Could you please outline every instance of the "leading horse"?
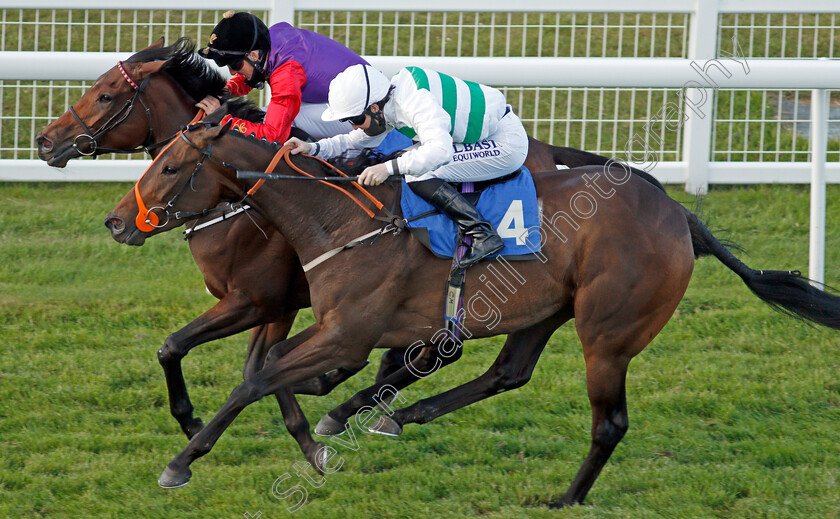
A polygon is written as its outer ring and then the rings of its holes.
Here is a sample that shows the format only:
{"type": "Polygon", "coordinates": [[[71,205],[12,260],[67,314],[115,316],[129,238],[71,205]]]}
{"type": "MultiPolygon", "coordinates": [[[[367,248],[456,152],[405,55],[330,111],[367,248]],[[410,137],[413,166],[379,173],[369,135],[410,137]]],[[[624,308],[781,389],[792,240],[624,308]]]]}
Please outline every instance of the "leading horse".
{"type": "MultiPolygon", "coordinates": [[[[798,272],[754,271],[734,257],[693,214],[646,181],[621,168],[593,166],[534,174],[536,189],[544,211],[541,260],[518,263],[510,275],[521,284],[504,294],[502,312],[485,311],[490,305],[479,286],[499,271],[494,262],[483,262],[467,271],[464,328],[472,339],[503,334],[509,335],[494,365],[479,379],[401,410],[372,429],[397,435],[405,422],[425,422],[469,404],[526,383],[547,341],[558,327],[574,317],[586,364],[587,389],[592,410],[591,449],[567,491],[552,506],[581,503],[629,425],[624,382],[629,361],[644,349],[669,320],[683,296],[692,273],[696,251],[692,238],[738,275],[759,298],[798,317],[840,330],[840,298],[813,288],[798,272]],[[573,210],[576,198],[595,201],[587,211],[573,210]]],[[[416,240],[405,234],[380,237],[374,246],[352,248],[306,272],[316,324],[271,348],[263,366],[236,388],[216,416],[188,442],[188,446],[168,464],[158,483],[169,488],[189,482],[191,462],[207,453],[238,414],[249,404],[298,382],[340,368],[353,370],[365,362],[372,348],[403,348],[420,340],[424,346],[409,365],[398,370],[362,394],[403,387],[459,355],[446,354],[436,338],[445,296],[439,288],[450,270],[450,262],[436,258],[416,240]]],[[[180,226],[176,211],[190,212],[216,205],[221,199],[245,199],[280,231],[305,265],[338,245],[381,228],[382,224],[367,217],[351,199],[315,181],[268,182],[256,191],[252,182],[236,178],[236,169],[263,169],[278,147],[210,124],[196,124],[186,131],[157,159],[111,214],[137,214],[138,206],[167,208],[157,228],[147,231],[135,228],[130,217],[123,232],[113,236],[120,241],[137,240],[180,226]]],[[[291,176],[301,169],[323,178],[328,172],[315,158],[288,156],[274,171],[291,176]]],[[[369,190],[387,208],[397,196],[386,185],[369,190]]]]}
{"type": "MultiPolygon", "coordinates": [[[[281,235],[272,226],[256,225],[246,216],[238,216],[198,230],[192,222],[189,246],[210,293],[219,299],[216,305],[187,325],[168,336],[158,354],[166,378],[171,412],[189,439],[204,426],[194,415],[181,367],[181,360],[193,347],[252,328],[243,375],[247,377],[260,366],[270,346],[286,338],[298,309],[310,306],[309,287],[297,257],[281,235]]],[[[52,166],[63,168],[71,158],[115,152],[147,151],[154,156],[196,113],[195,103],[207,95],[226,96],[224,78],[203,59],[195,55],[193,43],[182,38],[172,45],[164,48],[162,39],[105,72],[68,111],[41,131],[36,138],[40,158],[52,166]]],[[[605,164],[607,158],[571,148],[554,147],[531,138],[526,165],[534,171],[554,168],[556,163],[572,167],[585,164],[605,164]]],[[[299,393],[324,394],[353,372],[341,370],[297,386],[292,389],[299,393]]],[[[286,419],[286,425],[299,443],[312,445],[308,424],[301,417],[286,419]]],[[[385,354],[377,377],[382,378],[402,366],[402,354],[385,354]]],[[[124,224],[115,218],[107,223],[118,234],[124,224]]],[[[657,182],[643,171],[635,171],[653,183],[657,182]]],[[[241,117],[251,118],[255,113],[236,113],[241,117]]]]}

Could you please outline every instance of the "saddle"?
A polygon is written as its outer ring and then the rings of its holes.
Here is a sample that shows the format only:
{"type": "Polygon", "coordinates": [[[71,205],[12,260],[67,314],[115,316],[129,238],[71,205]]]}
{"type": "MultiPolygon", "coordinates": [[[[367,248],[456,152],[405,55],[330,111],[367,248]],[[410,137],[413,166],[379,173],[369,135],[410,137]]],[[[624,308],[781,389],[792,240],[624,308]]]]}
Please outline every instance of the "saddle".
{"type": "MultiPolygon", "coordinates": [[[[513,173],[491,180],[479,182],[451,183],[470,203],[474,204],[481,213],[494,227],[505,242],[505,248],[498,254],[512,261],[537,259],[535,253],[541,251],[540,233],[528,231],[539,226],[539,211],[534,184],[530,173],[524,166],[513,173]]],[[[461,244],[457,226],[448,216],[438,212],[436,208],[415,194],[403,180],[399,197],[403,217],[407,220],[407,227],[412,234],[437,257],[449,259],[453,257],[457,248],[461,244]]]]}

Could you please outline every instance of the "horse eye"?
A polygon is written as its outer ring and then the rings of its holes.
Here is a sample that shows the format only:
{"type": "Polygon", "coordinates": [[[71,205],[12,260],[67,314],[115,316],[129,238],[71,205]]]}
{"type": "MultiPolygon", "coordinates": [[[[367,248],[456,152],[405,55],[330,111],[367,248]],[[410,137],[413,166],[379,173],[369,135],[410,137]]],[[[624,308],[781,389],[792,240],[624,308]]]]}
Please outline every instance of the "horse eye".
{"type": "Polygon", "coordinates": [[[106,94],[104,94],[100,96],[98,100],[101,102],[110,102],[112,99],[112,97],[106,94]]]}
{"type": "Polygon", "coordinates": [[[163,169],[163,173],[167,175],[172,175],[176,173],[177,169],[171,166],[165,166],[163,169]]]}

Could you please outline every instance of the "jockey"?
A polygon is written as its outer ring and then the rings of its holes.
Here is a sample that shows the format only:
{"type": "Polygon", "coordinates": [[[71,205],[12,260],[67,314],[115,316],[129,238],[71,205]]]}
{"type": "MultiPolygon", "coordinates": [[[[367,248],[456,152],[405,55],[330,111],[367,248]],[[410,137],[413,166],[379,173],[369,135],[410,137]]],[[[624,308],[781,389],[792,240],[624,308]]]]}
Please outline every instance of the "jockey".
{"type": "Polygon", "coordinates": [[[460,193],[446,182],[470,182],[487,180],[510,174],[522,166],[527,155],[528,141],[524,127],[499,90],[418,67],[404,68],[389,81],[382,73],[368,65],[352,65],[330,82],[328,107],[321,117],[327,121],[349,121],[353,126],[353,132],[309,143],[293,138],[286,143],[295,146],[291,153],[306,153],[324,158],[336,156],[345,150],[375,147],[392,128],[420,143],[395,159],[366,168],[357,181],[364,185],[379,185],[393,174],[403,174],[411,189],[451,218],[463,233],[472,238],[472,247],[459,264],[465,267],[503,249],[504,243],[492,226],[460,193]]]}
{"type": "MultiPolygon", "coordinates": [[[[205,59],[212,59],[221,67],[227,66],[234,77],[227,82],[227,88],[233,95],[244,96],[254,88],[262,88],[266,80],[270,84],[271,94],[263,125],[228,116],[223,119],[222,124],[234,119],[233,128],[245,134],[253,133],[259,138],[282,142],[288,139],[292,124],[316,139],[348,132],[353,128],[348,124],[337,121],[323,121],[320,116],[326,107],[329,81],[350,65],[367,62],[351,50],[323,35],[294,27],[284,22],[276,24],[269,28],[255,16],[249,13],[228,11],[212,31],[208,46],[198,52],[205,59]]],[[[196,104],[208,114],[219,108],[219,100],[211,95],[196,104]]]]}

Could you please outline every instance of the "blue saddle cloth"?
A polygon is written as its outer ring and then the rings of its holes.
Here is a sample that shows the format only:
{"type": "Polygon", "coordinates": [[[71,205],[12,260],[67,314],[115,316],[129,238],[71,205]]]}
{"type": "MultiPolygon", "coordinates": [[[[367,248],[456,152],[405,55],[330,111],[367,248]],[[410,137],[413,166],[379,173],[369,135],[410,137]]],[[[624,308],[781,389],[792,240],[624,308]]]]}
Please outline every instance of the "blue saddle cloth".
{"type": "MultiPolygon", "coordinates": [[[[491,185],[482,191],[476,207],[485,218],[493,225],[505,243],[505,248],[498,254],[510,259],[534,259],[533,253],[541,251],[540,235],[536,230],[539,224],[539,211],[534,183],[530,172],[523,166],[520,174],[505,182],[491,185]]],[[[434,254],[443,258],[452,258],[455,252],[458,230],[454,222],[446,215],[439,213],[411,221],[407,225],[434,254]],[[428,244],[425,239],[424,234],[428,232],[428,244]]],[[[405,218],[409,220],[416,216],[435,210],[433,206],[414,193],[403,179],[401,206],[405,218]]],[[[462,192],[470,192],[470,182],[463,185],[462,192]]]]}
{"type": "Polygon", "coordinates": [[[413,144],[412,140],[401,133],[397,131],[390,131],[375,150],[385,156],[389,155],[399,150],[405,149],[409,147],[413,144]]]}

